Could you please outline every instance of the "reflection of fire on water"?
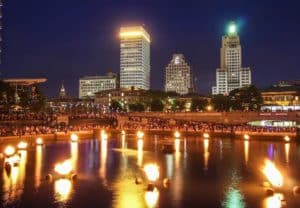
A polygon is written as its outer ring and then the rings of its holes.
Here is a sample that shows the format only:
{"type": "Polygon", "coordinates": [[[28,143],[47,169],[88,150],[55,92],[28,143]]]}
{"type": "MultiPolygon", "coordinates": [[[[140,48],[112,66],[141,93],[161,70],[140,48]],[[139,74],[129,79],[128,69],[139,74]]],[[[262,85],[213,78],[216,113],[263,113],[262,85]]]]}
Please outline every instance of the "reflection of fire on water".
{"type": "Polygon", "coordinates": [[[285,155],[286,163],[289,163],[289,159],[290,145],[291,144],[287,143],[285,145],[285,155]]]}
{"type": "Polygon", "coordinates": [[[156,206],[159,196],[159,190],[158,192],[157,188],[153,188],[155,189],[152,191],[147,191],[145,194],[145,200],[148,207],[151,208],[156,206]]]}
{"type": "Polygon", "coordinates": [[[65,201],[69,199],[70,194],[72,186],[72,184],[70,180],[68,179],[59,179],[55,181],[55,196],[56,200],[61,201],[65,201]]]}
{"type": "Polygon", "coordinates": [[[101,141],[101,159],[100,172],[99,170],[100,176],[103,180],[104,178],[105,184],[106,182],[106,171],[107,155],[107,140],[102,138],[101,141]]]}
{"type": "Polygon", "coordinates": [[[264,207],[267,208],[281,208],[283,204],[282,205],[282,200],[283,202],[284,198],[283,194],[277,193],[273,194],[275,195],[266,198],[265,200],[264,207]]]}
{"type": "Polygon", "coordinates": [[[266,177],[273,186],[280,187],[283,185],[283,177],[279,170],[276,168],[275,164],[270,161],[271,160],[266,160],[265,163],[265,165],[263,169],[263,173],[264,173],[266,177]]]}
{"type": "Polygon", "coordinates": [[[248,164],[249,154],[249,141],[244,141],[244,150],[245,162],[246,166],[248,164]]]}
{"type": "Polygon", "coordinates": [[[144,143],[143,139],[138,139],[137,144],[138,151],[137,156],[137,165],[141,167],[143,162],[143,143],[144,143]]]}
{"type": "Polygon", "coordinates": [[[40,145],[39,145],[37,146],[36,147],[36,153],[35,157],[36,155],[35,166],[35,187],[37,188],[39,187],[41,182],[42,166],[42,156],[43,158],[42,152],[42,148],[44,148],[40,145]]]}
{"type": "Polygon", "coordinates": [[[204,144],[204,170],[208,170],[208,167],[209,153],[210,155],[209,150],[209,140],[207,139],[205,139],[203,140],[204,144]]]}

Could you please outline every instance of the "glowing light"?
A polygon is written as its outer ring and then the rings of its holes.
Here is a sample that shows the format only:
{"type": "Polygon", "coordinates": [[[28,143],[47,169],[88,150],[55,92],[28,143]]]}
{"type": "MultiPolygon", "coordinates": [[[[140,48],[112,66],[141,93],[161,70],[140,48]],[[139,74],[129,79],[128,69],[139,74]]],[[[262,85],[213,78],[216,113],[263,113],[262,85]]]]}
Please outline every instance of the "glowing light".
{"type": "Polygon", "coordinates": [[[180,133],[181,132],[175,131],[174,136],[175,138],[179,138],[181,136],[180,133]]]}
{"type": "Polygon", "coordinates": [[[250,138],[251,137],[247,134],[244,134],[244,138],[245,140],[249,140],[250,138]]]}
{"type": "Polygon", "coordinates": [[[140,139],[142,139],[144,137],[144,133],[142,131],[138,131],[137,133],[137,137],[140,139]]]}
{"type": "Polygon", "coordinates": [[[208,139],[204,139],[203,143],[204,141],[204,169],[207,170],[208,170],[208,162],[210,153],[209,152],[209,141],[208,139]]]}
{"type": "Polygon", "coordinates": [[[21,160],[20,156],[18,154],[14,154],[16,155],[11,156],[4,161],[7,162],[11,164],[12,165],[19,164],[21,160]]]}
{"type": "Polygon", "coordinates": [[[68,179],[60,179],[55,181],[55,189],[56,197],[58,200],[59,201],[64,201],[68,199],[71,191],[72,185],[71,181],[68,179]]]}
{"type": "Polygon", "coordinates": [[[274,195],[267,198],[266,197],[265,203],[265,207],[268,208],[281,208],[282,206],[282,201],[284,198],[283,194],[277,193],[274,194],[274,195]]]}
{"type": "Polygon", "coordinates": [[[145,38],[148,42],[150,42],[150,38],[148,34],[143,29],[137,28],[129,30],[131,29],[129,28],[120,28],[124,30],[119,33],[119,34],[121,38],[132,38],[141,37],[145,38]]]}
{"type": "Polygon", "coordinates": [[[207,111],[212,111],[212,109],[213,109],[211,105],[208,105],[207,107],[207,111]]]}
{"type": "Polygon", "coordinates": [[[100,176],[104,181],[104,184],[106,184],[106,172],[107,158],[107,154],[108,142],[107,140],[102,138],[101,141],[101,153],[100,157],[101,157],[99,172],[100,176]]]}
{"type": "Polygon", "coordinates": [[[27,149],[28,144],[27,143],[27,142],[22,141],[20,142],[19,142],[18,146],[17,144],[18,149],[27,149]]]}
{"type": "Polygon", "coordinates": [[[175,151],[176,153],[180,152],[180,139],[175,139],[174,143],[175,149],[175,151]]]}
{"type": "Polygon", "coordinates": [[[204,133],[203,136],[205,138],[209,138],[211,136],[207,133],[204,133]]]}
{"type": "Polygon", "coordinates": [[[244,141],[244,149],[245,163],[247,164],[248,163],[249,153],[249,141],[244,141]]]}
{"type": "Polygon", "coordinates": [[[287,134],[284,138],[285,143],[286,142],[290,142],[290,138],[287,134]]]}
{"type": "Polygon", "coordinates": [[[102,139],[107,140],[108,139],[108,135],[106,133],[102,133],[104,134],[101,134],[102,139]]]}
{"type": "Polygon", "coordinates": [[[156,205],[158,201],[159,195],[159,190],[158,192],[157,188],[153,188],[155,189],[152,191],[147,191],[145,194],[145,199],[147,206],[151,208],[156,206],[156,205]]]}
{"type": "Polygon", "coordinates": [[[64,162],[56,164],[55,166],[55,170],[54,168],[55,172],[56,172],[61,175],[67,175],[71,173],[72,169],[72,165],[70,160],[65,160],[64,162]]]}
{"type": "Polygon", "coordinates": [[[147,177],[149,181],[155,182],[159,177],[159,167],[155,164],[148,164],[144,166],[144,172],[145,172],[147,177]]]}
{"type": "Polygon", "coordinates": [[[289,157],[290,149],[290,145],[291,144],[287,143],[285,145],[285,155],[286,163],[289,163],[289,157]]]}
{"type": "Polygon", "coordinates": [[[71,141],[73,142],[77,142],[78,140],[78,135],[74,133],[72,134],[71,135],[71,141]]]}
{"type": "Polygon", "coordinates": [[[143,143],[144,143],[143,139],[138,139],[137,144],[138,151],[137,156],[137,162],[138,166],[142,166],[143,160],[143,143]]]}
{"type": "Polygon", "coordinates": [[[15,148],[12,146],[7,146],[4,151],[4,154],[9,157],[9,156],[13,156],[11,155],[15,154],[15,148]]]}
{"type": "Polygon", "coordinates": [[[121,132],[122,135],[125,135],[126,133],[123,129],[121,132]]]}
{"type": "Polygon", "coordinates": [[[43,147],[39,145],[40,146],[36,146],[35,164],[35,186],[36,188],[40,186],[42,174],[42,153],[43,147]]]}
{"type": "Polygon", "coordinates": [[[263,172],[269,181],[273,186],[280,187],[283,185],[283,177],[279,170],[276,168],[275,164],[268,160],[266,160],[265,163],[265,165],[263,169],[263,172]]]}
{"type": "Polygon", "coordinates": [[[41,139],[40,137],[36,139],[36,144],[38,145],[42,145],[43,143],[42,137],[41,139]]]}
{"type": "Polygon", "coordinates": [[[230,35],[231,34],[235,34],[237,31],[237,30],[236,26],[234,22],[231,22],[228,29],[230,35]]]}

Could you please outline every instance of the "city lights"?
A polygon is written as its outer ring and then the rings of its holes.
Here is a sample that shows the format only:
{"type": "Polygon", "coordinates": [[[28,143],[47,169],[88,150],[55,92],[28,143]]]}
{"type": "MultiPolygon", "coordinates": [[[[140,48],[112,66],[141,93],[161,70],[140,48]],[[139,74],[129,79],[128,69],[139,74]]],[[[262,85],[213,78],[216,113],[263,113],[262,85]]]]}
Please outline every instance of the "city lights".
{"type": "Polygon", "coordinates": [[[228,29],[230,35],[231,34],[235,34],[237,31],[237,30],[236,26],[234,22],[231,22],[228,29]]]}

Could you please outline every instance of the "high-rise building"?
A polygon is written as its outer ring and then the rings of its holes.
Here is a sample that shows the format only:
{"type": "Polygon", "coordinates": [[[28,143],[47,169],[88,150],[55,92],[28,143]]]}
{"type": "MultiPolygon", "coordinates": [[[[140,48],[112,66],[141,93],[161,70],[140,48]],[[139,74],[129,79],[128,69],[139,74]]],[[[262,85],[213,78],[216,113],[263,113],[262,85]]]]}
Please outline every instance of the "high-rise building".
{"type": "Polygon", "coordinates": [[[114,89],[118,88],[118,78],[117,74],[109,72],[106,76],[87,76],[79,79],[79,98],[94,98],[96,92],[112,89],[114,89]]]}
{"type": "Polygon", "coordinates": [[[170,62],[167,66],[165,70],[165,91],[167,92],[171,91],[176,92],[179,94],[188,94],[189,92],[193,92],[193,84],[192,73],[191,68],[186,61],[183,54],[173,54],[172,60],[170,62]]]}
{"type": "Polygon", "coordinates": [[[134,26],[132,27],[121,27],[120,30],[120,87],[123,88],[133,88],[131,87],[148,90],[150,87],[150,36],[145,29],[141,26],[134,26]]]}
{"type": "Polygon", "coordinates": [[[231,91],[238,88],[251,85],[251,70],[249,67],[245,68],[242,67],[242,54],[239,35],[238,35],[236,26],[234,22],[231,22],[228,30],[228,34],[222,37],[222,46],[220,50],[221,66],[216,71],[216,86],[212,87],[212,94],[227,94],[231,91]]]}
{"type": "Polygon", "coordinates": [[[66,96],[66,92],[63,82],[62,85],[60,89],[59,96],[59,98],[65,98],[66,96]]]}

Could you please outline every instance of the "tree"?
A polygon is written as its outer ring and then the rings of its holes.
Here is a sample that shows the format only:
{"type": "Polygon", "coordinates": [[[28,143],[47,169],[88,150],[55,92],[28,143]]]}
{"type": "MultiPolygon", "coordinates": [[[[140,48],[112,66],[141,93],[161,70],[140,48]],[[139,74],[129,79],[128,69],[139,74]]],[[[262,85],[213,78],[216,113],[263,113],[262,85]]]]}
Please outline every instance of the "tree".
{"type": "Polygon", "coordinates": [[[192,111],[200,111],[205,110],[205,109],[208,104],[208,103],[207,99],[200,98],[194,97],[193,99],[192,97],[191,110],[192,111]]]}
{"type": "Polygon", "coordinates": [[[229,95],[231,101],[231,105],[233,110],[259,110],[262,104],[263,104],[263,100],[260,92],[259,91],[254,85],[250,85],[249,87],[245,87],[238,89],[236,89],[230,92],[229,95]]]}
{"type": "Polygon", "coordinates": [[[162,103],[161,99],[157,98],[153,98],[155,99],[152,99],[150,106],[151,106],[151,111],[163,111],[164,107],[163,102],[162,103]]]}
{"type": "Polygon", "coordinates": [[[121,111],[122,110],[122,106],[121,106],[120,102],[116,101],[117,100],[113,100],[111,101],[110,110],[115,111],[121,111]]]}
{"type": "Polygon", "coordinates": [[[130,103],[132,104],[128,104],[130,105],[128,106],[130,111],[136,112],[140,112],[145,111],[145,106],[141,103],[130,103]]]}
{"type": "Polygon", "coordinates": [[[217,94],[219,95],[214,95],[212,98],[211,102],[215,110],[220,111],[229,111],[231,106],[231,104],[230,97],[222,95],[223,94],[217,94]]]}

